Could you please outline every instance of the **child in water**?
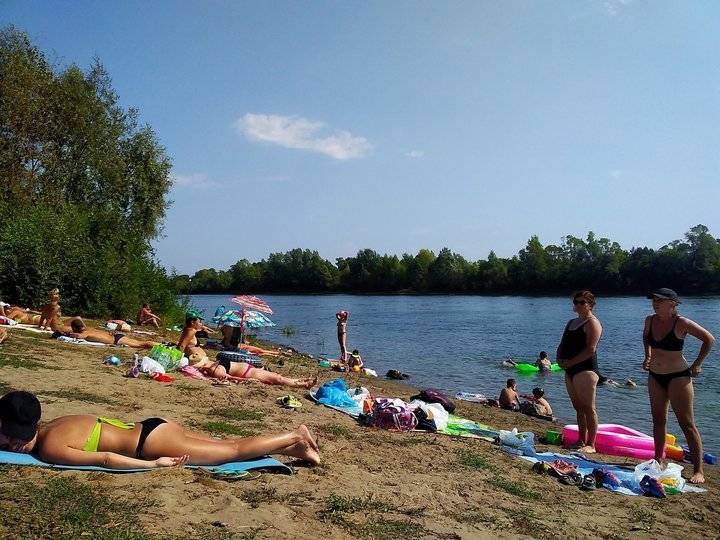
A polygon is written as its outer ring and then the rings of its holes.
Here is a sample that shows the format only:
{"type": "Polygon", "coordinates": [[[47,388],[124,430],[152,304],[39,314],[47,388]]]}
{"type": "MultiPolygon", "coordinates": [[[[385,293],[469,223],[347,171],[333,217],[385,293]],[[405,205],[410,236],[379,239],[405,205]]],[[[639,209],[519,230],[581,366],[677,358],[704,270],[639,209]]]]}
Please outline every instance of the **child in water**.
{"type": "Polygon", "coordinates": [[[343,310],[336,313],[337,325],[337,335],[340,348],[340,362],[343,363],[347,362],[348,358],[346,345],[347,335],[347,321],[349,314],[348,312],[343,310]]]}

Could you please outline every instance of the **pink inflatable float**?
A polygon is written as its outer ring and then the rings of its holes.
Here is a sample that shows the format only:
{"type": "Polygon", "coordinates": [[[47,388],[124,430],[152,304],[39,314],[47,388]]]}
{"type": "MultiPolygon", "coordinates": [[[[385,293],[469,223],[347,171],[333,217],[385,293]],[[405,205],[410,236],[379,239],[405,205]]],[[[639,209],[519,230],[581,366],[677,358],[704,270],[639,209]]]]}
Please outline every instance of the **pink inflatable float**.
{"type": "MultiPolygon", "coordinates": [[[[599,424],[596,438],[595,447],[598,452],[609,455],[628,457],[646,460],[654,458],[654,441],[652,437],[640,432],[622,425],[612,424],[599,424]]],[[[568,447],[578,442],[578,425],[567,425],[563,430],[563,446],[568,447]]]]}

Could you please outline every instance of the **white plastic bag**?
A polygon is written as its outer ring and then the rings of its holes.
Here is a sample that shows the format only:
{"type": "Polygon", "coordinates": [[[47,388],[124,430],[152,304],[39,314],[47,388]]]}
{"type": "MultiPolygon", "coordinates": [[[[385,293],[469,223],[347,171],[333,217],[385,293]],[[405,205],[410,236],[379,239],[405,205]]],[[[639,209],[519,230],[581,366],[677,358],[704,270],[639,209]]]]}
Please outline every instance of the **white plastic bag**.
{"type": "Polygon", "coordinates": [[[647,475],[656,479],[665,486],[672,487],[682,491],[686,481],[683,479],[681,474],[683,467],[676,463],[668,463],[664,470],[656,460],[652,459],[639,464],[635,467],[634,476],[638,483],[647,475]]]}
{"type": "Polygon", "coordinates": [[[141,367],[142,372],[152,375],[152,374],[157,373],[165,374],[165,370],[163,366],[155,360],[145,355],[142,360],[141,367]]]}

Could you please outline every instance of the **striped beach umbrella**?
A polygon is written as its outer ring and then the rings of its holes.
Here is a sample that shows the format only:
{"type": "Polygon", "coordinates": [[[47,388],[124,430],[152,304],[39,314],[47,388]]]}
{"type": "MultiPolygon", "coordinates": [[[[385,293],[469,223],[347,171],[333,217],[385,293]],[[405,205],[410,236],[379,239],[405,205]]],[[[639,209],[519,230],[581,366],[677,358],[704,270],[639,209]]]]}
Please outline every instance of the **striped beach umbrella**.
{"type": "Polygon", "coordinates": [[[248,295],[239,295],[231,299],[232,302],[240,305],[247,309],[268,314],[273,314],[273,311],[266,302],[257,297],[248,295]]]}

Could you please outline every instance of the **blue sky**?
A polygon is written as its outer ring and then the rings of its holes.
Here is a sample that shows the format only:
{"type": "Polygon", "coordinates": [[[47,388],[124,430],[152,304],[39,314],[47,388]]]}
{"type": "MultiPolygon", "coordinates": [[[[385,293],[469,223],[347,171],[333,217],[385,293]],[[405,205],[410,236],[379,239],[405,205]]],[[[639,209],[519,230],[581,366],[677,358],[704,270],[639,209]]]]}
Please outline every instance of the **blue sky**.
{"type": "Polygon", "coordinates": [[[369,247],[385,254],[448,247],[470,259],[485,258],[492,248],[501,256],[514,255],[533,233],[544,243],[558,243],[565,234],[584,236],[590,229],[625,246],[659,246],[680,236],[696,223],[704,223],[720,237],[720,31],[720,2],[614,0],[467,2],[188,2],[41,2],[0,0],[0,25],[16,24],[58,62],[89,66],[95,55],[103,62],[124,105],[140,108],[142,120],[154,127],[173,161],[175,182],[163,237],[154,242],[159,261],[184,273],[204,267],[226,268],[241,257],[252,260],[297,247],[316,249],[329,260],[369,247]]]}

